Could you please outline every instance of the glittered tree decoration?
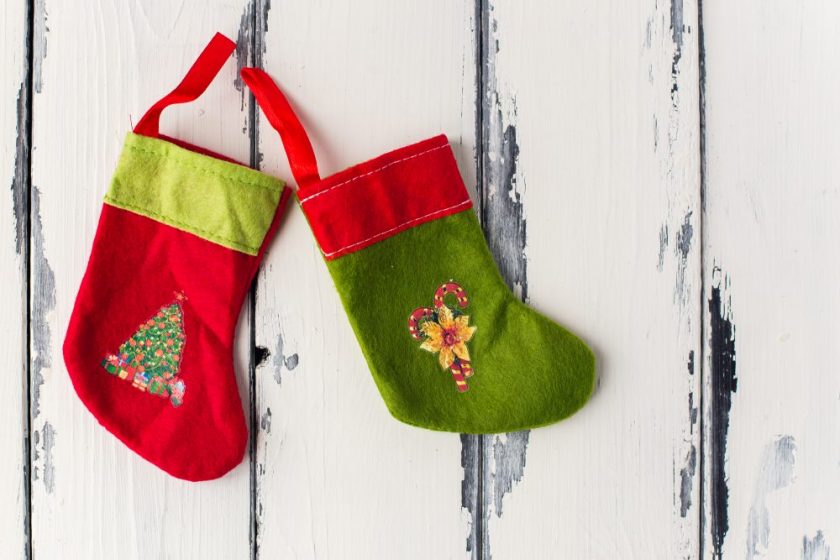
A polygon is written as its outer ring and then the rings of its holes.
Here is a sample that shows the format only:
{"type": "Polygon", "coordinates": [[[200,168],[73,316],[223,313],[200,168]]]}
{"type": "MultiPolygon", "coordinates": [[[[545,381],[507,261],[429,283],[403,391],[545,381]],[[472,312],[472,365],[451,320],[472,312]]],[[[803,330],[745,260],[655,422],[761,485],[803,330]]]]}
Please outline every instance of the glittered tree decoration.
{"type": "Polygon", "coordinates": [[[161,307],[157,313],[139,326],[136,332],[120,346],[118,353],[106,356],[102,363],[107,372],[131,383],[135,388],[164,398],[168,397],[172,405],[177,407],[182,404],[186,387],[184,382],[178,377],[185,341],[182,301],[187,298],[180,292],[175,294],[175,301],[168,305],[161,307]]]}

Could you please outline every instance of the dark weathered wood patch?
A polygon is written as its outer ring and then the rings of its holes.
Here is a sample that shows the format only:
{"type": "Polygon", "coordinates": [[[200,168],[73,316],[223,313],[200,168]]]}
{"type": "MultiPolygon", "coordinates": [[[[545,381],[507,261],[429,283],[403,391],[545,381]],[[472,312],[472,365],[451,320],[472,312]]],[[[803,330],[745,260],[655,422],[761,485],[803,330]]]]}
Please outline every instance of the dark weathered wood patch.
{"type": "Polygon", "coordinates": [[[710,320],[709,346],[710,354],[710,377],[708,450],[709,478],[707,485],[709,489],[710,524],[713,557],[722,558],[723,543],[729,528],[729,517],[728,504],[729,492],[726,471],[726,452],[733,393],[737,391],[735,329],[731,317],[730,303],[723,300],[722,291],[729,280],[725,277],[712,287],[708,305],[710,320]]]}
{"type": "MultiPolygon", "coordinates": [[[[493,34],[496,25],[489,0],[479,0],[476,4],[476,61],[477,67],[476,116],[477,172],[478,212],[487,242],[503,277],[518,297],[527,300],[526,223],[521,193],[523,186],[517,184],[517,167],[519,152],[515,122],[505,124],[496,81],[495,61],[499,46],[493,34]]],[[[491,558],[487,525],[490,509],[501,515],[503,498],[523,476],[529,435],[528,431],[509,433],[505,439],[497,436],[462,436],[462,465],[464,469],[464,480],[462,484],[462,506],[469,511],[472,518],[472,529],[466,546],[474,558],[491,558]]]]}

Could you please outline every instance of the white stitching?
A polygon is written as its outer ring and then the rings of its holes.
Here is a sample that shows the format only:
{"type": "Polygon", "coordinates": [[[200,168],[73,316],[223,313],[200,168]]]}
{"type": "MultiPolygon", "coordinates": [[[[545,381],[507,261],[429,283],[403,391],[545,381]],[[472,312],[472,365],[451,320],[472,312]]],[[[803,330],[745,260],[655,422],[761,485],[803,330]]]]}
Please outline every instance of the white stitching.
{"type": "Polygon", "coordinates": [[[379,172],[398,163],[412,159],[440,149],[446,148],[449,144],[443,144],[443,145],[432,148],[411,156],[408,156],[392,162],[369,172],[352,178],[321,191],[301,199],[301,204],[337,188],[379,172]]]}
{"type": "Polygon", "coordinates": [[[432,212],[423,216],[409,220],[382,232],[376,234],[360,241],[347,245],[329,253],[324,253],[324,257],[330,257],[336,254],[375,239],[386,235],[404,226],[430,217],[456,208],[471,202],[469,198],[464,201],[446,208],[432,212]]]}

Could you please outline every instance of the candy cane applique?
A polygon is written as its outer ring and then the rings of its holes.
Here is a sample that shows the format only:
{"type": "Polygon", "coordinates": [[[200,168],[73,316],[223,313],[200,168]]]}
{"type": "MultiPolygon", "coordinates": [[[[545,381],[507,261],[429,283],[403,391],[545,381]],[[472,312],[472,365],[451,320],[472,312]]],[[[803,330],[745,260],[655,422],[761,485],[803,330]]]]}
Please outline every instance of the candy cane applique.
{"type": "Polygon", "coordinates": [[[423,307],[415,309],[409,317],[409,332],[414,339],[423,341],[421,348],[433,353],[438,353],[438,359],[442,369],[449,369],[459,392],[466,392],[469,388],[466,379],[473,375],[467,344],[471,339],[477,327],[469,325],[469,317],[460,311],[469,305],[468,296],[461,286],[453,281],[449,281],[438,288],[434,295],[434,309],[423,307]],[[453,294],[458,308],[450,308],[445,301],[448,294],[453,294]]]}

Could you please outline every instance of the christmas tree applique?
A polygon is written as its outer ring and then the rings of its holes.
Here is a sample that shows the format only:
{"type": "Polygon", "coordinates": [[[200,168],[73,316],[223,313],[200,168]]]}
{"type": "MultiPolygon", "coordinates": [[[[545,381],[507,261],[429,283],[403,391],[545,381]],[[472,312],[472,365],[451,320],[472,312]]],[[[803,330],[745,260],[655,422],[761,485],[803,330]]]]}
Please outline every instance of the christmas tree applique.
{"type": "Polygon", "coordinates": [[[182,303],[186,298],[183,293],[177,292],[173,302],[160,308],[156,314],[140,325],[135,333],[120,346],[117,353],[107,355],[101,364],[107,372],[131,383],[133,387],[163,398],[168,397],[175,408],[183,403],[186,385],[178,376],[186,339],[185,339],[182,303]]]}

